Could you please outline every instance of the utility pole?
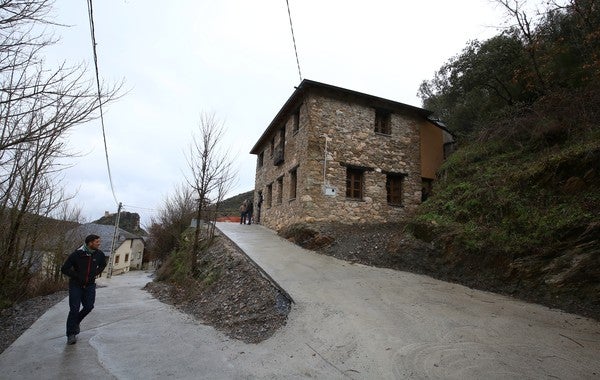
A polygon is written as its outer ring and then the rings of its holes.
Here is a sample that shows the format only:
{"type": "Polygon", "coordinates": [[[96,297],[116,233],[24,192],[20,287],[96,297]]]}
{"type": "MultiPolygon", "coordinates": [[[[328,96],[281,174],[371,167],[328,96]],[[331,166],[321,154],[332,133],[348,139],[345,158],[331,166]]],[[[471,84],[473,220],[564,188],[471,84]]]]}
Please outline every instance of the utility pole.
{"type": "Polygon", "coordinates": [[[119,223],[120,219],[120,213],[122,208],[122,204],[120,201],[118,205],[118,210],[116,216],[115,225],[112,242],[111,244],[111,248],[108,267],[107,278],[111,278],[113,270],[114,251],[115,249],[116,243],[118,236],[119,223]]]}

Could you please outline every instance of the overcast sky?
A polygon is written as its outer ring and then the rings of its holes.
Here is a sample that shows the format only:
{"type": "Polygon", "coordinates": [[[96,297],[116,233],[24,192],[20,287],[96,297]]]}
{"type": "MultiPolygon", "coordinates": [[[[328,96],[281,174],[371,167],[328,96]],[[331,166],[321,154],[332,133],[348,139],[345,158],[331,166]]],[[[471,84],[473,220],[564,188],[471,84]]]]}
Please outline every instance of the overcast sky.
{"type": "MultiPolygon", "coordinates": [[[[104,109],[108,151],[117,201],[124,203],[124,210],[139,213],[144,226],[176,185],[183,183],[187,170],[186,153],[202,113],[214,114],[225,126],[224,148],[234,154],[239,176],[230,196],[253,189],[256,158],[248,152],[300,82],[295,58],[285,0],[180,0],[166,1],[144,0],[102,0],[94,2],[94,17],[100,77],[105,82],[125,81],[127,95],[104,109]]],[[[490,0],[423,0],[419,1],[375,0],[289,0],[303,78],[314,80],[416,106],[422,106],[416,94],[421,81],[432,78],[435,71],[451,57],[459,53],[470,39],[486,39],[496,34],[505,21],[503,10],[490,0]]],[[[105,211],[116,212],[117,206],[111,192],[105,160],[101,124],[99,120],[75,128],[69,139],[73,149],[86,154],[72,162],[73,166],[64,173],[67,189],[78,192],[73,202],[80,206],[87,221],[98,219],[105,211]]],[[[56,0],[55,21],[71,26],[54,32],[62,41],[47,52],[48,64],[64,61],[87,64],[91,76],[93,63],[86,1],[56,0]]]]}

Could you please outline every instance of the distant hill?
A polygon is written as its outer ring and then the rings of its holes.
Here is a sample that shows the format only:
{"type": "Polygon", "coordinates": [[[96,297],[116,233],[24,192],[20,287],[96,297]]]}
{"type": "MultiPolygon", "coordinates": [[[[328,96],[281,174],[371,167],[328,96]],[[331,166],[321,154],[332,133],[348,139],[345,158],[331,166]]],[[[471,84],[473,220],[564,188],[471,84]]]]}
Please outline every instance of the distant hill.
{"type": "Polygon", "coordinates": [[[222,202],[219,209],[219,216],[239,216],[239,207],[245,199],[253,199],[254,190],[250,190],[250,191],[243,193],[237,195],[227,199],[222,202]]]}
{"type": "MultiPolygon", "coordinates": [[[[139,214],[123,211],[125,212],[121,212],[119,223],[119,228],[136,235],[143,236],[147,236],[148,234],[145,230],[140,227],[140,218],[139,214]]],[[[116,213],[112,214],[107,214],[99,219],[93,222],[98,224],[105,225],[114,225],[115,223],[116,213]]]]}

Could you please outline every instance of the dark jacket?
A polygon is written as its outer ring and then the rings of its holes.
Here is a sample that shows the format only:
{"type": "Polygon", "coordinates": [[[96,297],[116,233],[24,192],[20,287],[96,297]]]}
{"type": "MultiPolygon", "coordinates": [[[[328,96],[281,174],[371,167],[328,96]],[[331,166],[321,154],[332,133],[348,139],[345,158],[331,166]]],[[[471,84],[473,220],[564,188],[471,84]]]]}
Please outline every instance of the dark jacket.
{"type": "Polygon", "coordinates": [[[90,253],[82,246],[70,254],[61,268],[61,272],[70,278],[70,283],[79,285],[80,286],[85,286],[89,284],[95,283],[95,277],[101,274],[107,264],[105,255],[101,250],[97,250],[90,253]]]}

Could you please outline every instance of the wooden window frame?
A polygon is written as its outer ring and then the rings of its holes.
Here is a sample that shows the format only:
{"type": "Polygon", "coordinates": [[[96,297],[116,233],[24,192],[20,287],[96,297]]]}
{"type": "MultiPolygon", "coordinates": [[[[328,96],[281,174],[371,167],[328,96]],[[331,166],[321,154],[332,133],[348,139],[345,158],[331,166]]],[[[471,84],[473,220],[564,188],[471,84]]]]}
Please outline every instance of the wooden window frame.
{"type": "Polygon", "coordinates": [[[362,169],[348,166],[346,169],[346,198],[356,200],[362,200],[364,195],[365,173],[365,169],[362,169]]]}
{"type": "Polygon", "coordinates": [[[403,199],[402,192],[403,194],[404,181],[405,175],[398,173],[386,173],[386,186],[387,204],[394,206],[403,206],[403,199]]]}
{"type": "Polygon", "coordinates": [[[374,130],[377,133],[385,135],[391,135],[391,112],[387,110],[381,109],[375,109],[375,113],[374,130]]]}

